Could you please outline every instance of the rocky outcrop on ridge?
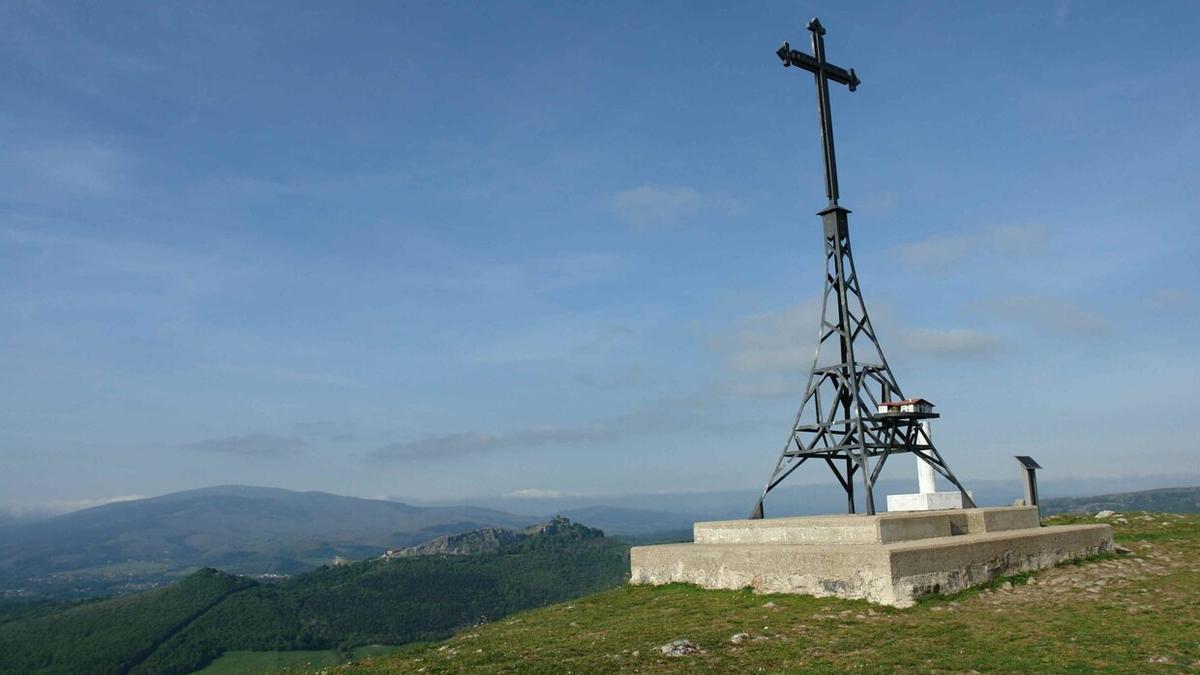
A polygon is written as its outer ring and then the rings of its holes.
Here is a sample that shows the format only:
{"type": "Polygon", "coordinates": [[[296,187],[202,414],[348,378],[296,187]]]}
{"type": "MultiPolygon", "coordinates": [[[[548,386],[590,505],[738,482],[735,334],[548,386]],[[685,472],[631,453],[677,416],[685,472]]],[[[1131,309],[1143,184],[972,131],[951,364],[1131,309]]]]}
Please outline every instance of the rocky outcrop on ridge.
{"type": "Polygon", "coordinates": [[[538,537],[552,537],[558,539],[582,540],[605,536],[602,531],[575,523],[562,516],[557,516],[548,521],[531,526],[520,531],[503,528],[485,528],[464,533],[442,536],[420,545],[389,551],[382,557],[391,558],[433,555],[473,555],[498,552],[506,546],[538,537]]]}

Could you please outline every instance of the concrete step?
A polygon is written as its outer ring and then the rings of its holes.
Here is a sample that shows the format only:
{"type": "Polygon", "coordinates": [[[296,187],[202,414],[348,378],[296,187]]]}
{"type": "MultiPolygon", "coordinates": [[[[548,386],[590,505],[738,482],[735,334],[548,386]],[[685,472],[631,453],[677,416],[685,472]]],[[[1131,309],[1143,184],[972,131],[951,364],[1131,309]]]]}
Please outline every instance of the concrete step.
{"type": "Polygon", "coordinates": [[[1037,508],[1031,506],[982,508],[929,511],[895,512],[872,515],[856,514],[701,522],[694,524],[694,543],[701,544],[862,545],[892,543],[961,535],[1040,527],[1037,508]]]}
{"type": "MultiPolygon", "coordinates": [[[[749,587],[763,593],[790,593],[863,599],[904,608],[923,595],[953,592],[989,581],[1000,576],[1050,567],[1064,561],[1112,551],[1112,529],[1107,525],[1074,525],[1049,527],[1012,528],[889,543],[784,544],[777,542],[753,543],[696,543],[633,547],[630,554],[632,584],[692,583],[705,588],[739,589],[749,587]]],[[[999,517],[990,523],[1003,529],[1013,522],[999,517]]],[[[990,521],[985,517],[976,519],[976,524],[985,528],[990,521]]]]}

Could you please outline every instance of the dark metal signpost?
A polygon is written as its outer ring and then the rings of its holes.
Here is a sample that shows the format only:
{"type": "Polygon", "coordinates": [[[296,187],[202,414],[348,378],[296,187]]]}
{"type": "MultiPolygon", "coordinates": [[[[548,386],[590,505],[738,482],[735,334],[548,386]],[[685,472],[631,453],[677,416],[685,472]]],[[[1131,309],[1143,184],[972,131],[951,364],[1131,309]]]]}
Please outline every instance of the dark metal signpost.
{"type": "Polygon", "coordinates": [[[1020,472],[1024,491],[1024,504],[1027,506],[1033,506],[1038,507],[1040,516],[1040,508],[1037,485],[1036,474],[1036,470],[1043,468],[1030,456],[1015,456],[1018,462],[1021,466],[1020,472]]]}
{"type": "Polygon", "coordinates": [[[855,512],[854,483],[861,479],[867,513],[875,514],[873,487],[889,455],[911,451],[960,490],[964,506],[973,507],[973,502],[932,443],[920,420],[938,416],[933,412],[880,412],[882,403],[903,401],[904,397],[886,361],[863,302],[851,252],[848,231],[848,210],[840,206],[828,84],[831,80],[854,91],[860,83],[854,69],[846,70],[825,61],[824,29],[815,17],[806,28],[812,33],[813,55],[794,50],[785,42],[777,52],[785,67],[797,66],[814,74],[823,145],[827,207],[817,214],[822,218],[825,246],[825,284],[817,350],[806,391],[788,439],[750,518],[763,518],[763,501],[767,494],[809,459],[827,464],[846,492],[848,513],[855,512]],[[836,340],[838,353],[821,360],[824,346],[836,340]]]}

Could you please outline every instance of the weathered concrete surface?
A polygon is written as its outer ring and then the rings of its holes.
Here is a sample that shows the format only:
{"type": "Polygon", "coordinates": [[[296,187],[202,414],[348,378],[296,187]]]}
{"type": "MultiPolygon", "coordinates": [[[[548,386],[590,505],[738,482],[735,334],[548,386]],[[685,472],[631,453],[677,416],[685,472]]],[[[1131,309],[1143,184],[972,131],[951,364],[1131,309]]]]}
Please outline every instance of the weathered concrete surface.
{"type": "Polygon", "coordinates": [[[854,592],[843,597],[883,597],[889,594],[890,563],[886,545],[871,544],[850,546],[746,544],[722,545],[685,543],[631,548],[631,584],[691,583],[706,588],[736,589],[750,587],[765,593],[802,593],[823,596],[844,594],[848,588],[854,592]]]}
{"type": "Polygon", "coordinates": [[[947,516],[929,517],[925,513],[907,514],[873,516],[853,515],[779,518],[766,519],[701,522],[694,524],[693,539],[697,544],[867,544],[950,535],[950,522],[947,516]]]}
{"type": "Polygon", "coordinates": [[[1040,526],[1040,516],[1037,506],[1019,506],[1017,507],[998,507],[966,509],[958,513],[966,517],[967,527],[967,532],[971,533],[994,532],[1021,529],[1036,528],[1040,526]]]}
{"type": "Polygon", "coordinates": [[[1010,507],[886,513],[872,516],[857,514],[700,522],[694,524],[693,539],[696,544],[860,544],[889,543],[963,534],[1038,527],[1040,523],[1037,507],[1010,507]]]}
{"type": "Polygon", "coordinates": [[[903,606],[915,599],[929,594],[950,593],[987,582],[997,577],[1051,567],[1066,561],[1113,551],[1112,527],[1101,525],[1069,525],[976,534],[892,545],[890,553],[891,572],[896,602],[887,603],[903,606]]]}
{"type": "Polygon", "coordinates": [[[887,495],[887,512],[923,511],[952,509],[959,509],[964,507],[962,493],[957,491],[946,491],[942,492],[928,492],[887,495]]]}
{"type": "Polygon", "coordinates": [[[1053,566],[1064,561],[1112,550],[1111,527],[1104,525],[1038,527],[1035,507],[1004,507],[1000,508],[867,516],[838,516],[696,523],[696,543],[635,547],[631,551],[631,584],[686,582],[709,588],[735,589],[749,587],[764,593],[792,593],[853,598],[904,607],[923,595],[954,592],[1005,575],[1053,566]]]}

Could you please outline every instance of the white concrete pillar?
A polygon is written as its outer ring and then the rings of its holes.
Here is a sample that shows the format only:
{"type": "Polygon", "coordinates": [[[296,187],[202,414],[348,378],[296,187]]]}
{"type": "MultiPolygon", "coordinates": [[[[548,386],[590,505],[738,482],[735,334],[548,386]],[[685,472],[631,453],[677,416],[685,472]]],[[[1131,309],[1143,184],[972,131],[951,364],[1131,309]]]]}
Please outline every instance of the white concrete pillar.
{"type": "MultiPolygon", "coordinates": [[[[931,494],[936,492],[935,472],[933,467],[925,461],[919,458],[915,458],[918,470],[918,475],[919,493],[924,494],[931,494]]],[[[918,445],[927,445],[931,440],[930,424],[926,421],[921,421],[920,424],[928,441],[923,438],[918,440],[918,445]]]]}

